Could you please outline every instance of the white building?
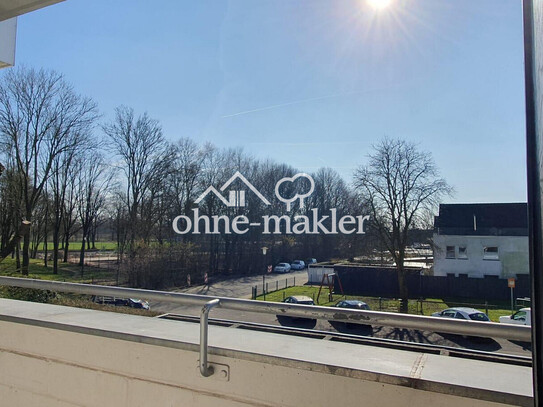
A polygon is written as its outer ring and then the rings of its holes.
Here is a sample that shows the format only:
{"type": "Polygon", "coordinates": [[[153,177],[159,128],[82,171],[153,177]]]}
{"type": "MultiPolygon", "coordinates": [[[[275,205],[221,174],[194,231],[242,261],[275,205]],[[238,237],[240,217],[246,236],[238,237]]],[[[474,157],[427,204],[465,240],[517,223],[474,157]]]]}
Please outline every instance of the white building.
{"type": "Polygon", "coordinates": [[[457,277],[462,276],[481,278],[488,276],[496,276],[502,278],[514,277],[518,274],[529,274],[528,230],[527,203],[493,203],[491,204],[440,204],[439,215],[435,217],[433,241],[434,245],[434,276],[441,276],[453,275],[457,277]]]}

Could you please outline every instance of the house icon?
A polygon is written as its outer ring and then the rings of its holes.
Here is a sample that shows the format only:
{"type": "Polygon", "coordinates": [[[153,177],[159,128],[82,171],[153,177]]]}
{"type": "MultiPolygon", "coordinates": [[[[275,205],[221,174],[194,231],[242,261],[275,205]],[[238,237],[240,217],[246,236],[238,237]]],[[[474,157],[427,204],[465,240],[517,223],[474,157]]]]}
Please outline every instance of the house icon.
{"type": "Polygon", "coordinates": [[[238,179],[242,182],[266,205],[270,205],[270,202],[237,170],[236,173],[220,187],[220,193],[214,186],[210,186],[196,199],[195,203],[197,204],[203,200],[209,193],[212,193],[228,207],[246,207],[246,199],[245,190],[237,190],[229,191],[228,200],[222,194],[232,183],[238,179]]]}

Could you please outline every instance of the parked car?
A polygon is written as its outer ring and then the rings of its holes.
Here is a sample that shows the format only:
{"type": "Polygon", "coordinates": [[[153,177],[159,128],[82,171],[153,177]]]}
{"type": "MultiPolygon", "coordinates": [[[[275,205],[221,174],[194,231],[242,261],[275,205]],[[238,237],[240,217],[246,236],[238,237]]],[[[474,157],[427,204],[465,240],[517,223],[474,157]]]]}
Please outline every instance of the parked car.
{"type": "Polygon", "coordinates": [[[292,270],[301,270],[305,269],[306,265],[304,261],[302,260],[294,260],[290,265],[292,270]]]}
{"type": "MultiPolygon", "coordinates": [[[[335,304],[335,307],[342,308],[362,310],[370,310],[370,308],[368,304],[362,301],[358,300],[342,300],[335,304]]],[[[361,323],[347,322],[349,323],[345,323],[347,327],[361,326],[365,326],[370,327],[370,325],[361,323]]]]}
{"type": "Polygon", "coordinates": [[[531,326],[531,308],[523,308],[516,312],[512,315],[502,316],[499,317],[499,323],[513,324],[531,326]]]}
{"type": "Polygon", "coordinates": [[[317,263],[317,260],[314,258],[310,258],[308,259],[307,259],[305,263],[309,268],[309,265],[312,265],[317,263]]]}
{"type": "MultiPolygon", "coordinates": [[[[297,295],[295,296],[290,296],[286,298],[283,302],[284,303],[290,304],[307,305],[315,305],[313,299],[310,297],[301,295],[297,295]]],[[[300,320],[307,321],[312,323],[316,323],[316,319],[299,317],[285,317],[294,320],[300,320]]],[[[279,317],[286,318],[283,316],[278,316],[279,319],[279,317]]]]}
{"type": "Polygon", "coordinates": [[[286,298],[283,302],[286,303],[294,304],[307,305],[315,305],[313,300],[311,297],[300,295],[296,295],[298,296],[290,296],[286,298]]]}
{"type": "Polygon", "coordinates": [[[365,310],[370,310],[370,308],[367,303],[364,302],[359,300],[342,300],[335,304],[335,307],[344,308],[354,309],[365,310]]]}
{"type": "Polygon", "coordinates": [[[457,307],[453,308],[449,308],[439,312],[433,313],[432,316],[437,317],[453,318],[458,319],[480,321],[485,322],[489,322],[490,320],[487,315],[483,312],[473,308],[463,307],[457,307]]]}
{"type": "Polygon", "coordinates": [[[143,300],[131,298],[125,298],[102,296],[92,296],[92,301],[96,303],[108,305],[121,306],[127,306],[133,308],[150,310],[149,302],[143,300]]]}
{"type": "Polygon", "coordinates": [[[273,271],[276,273],[286,273],[290,272],[291,268],[290,264],[286,263],[280,263],[276,265],[273,271]]]}
{"type": "Polygon", "coordinates": [[[129,298],[128,300],[127,298],[127,306],[138,309],[144,309],[149,310],[150,308],[149,304],[148,302],[144,300],[138,299],[129,298]]]}
{"type": "MultiPolygon", "coordinates": [[[[432,316],[439,317],[460,319],[461,320],[468,320],[484,322],[491,322],[487,315],[483,312],[479,310],[473,308],[465,307],[455,307],[446,309],[440,312],[433,313],[432,316]]],[[[487,337],[481,337],[473,336],[461,335],[462,337],[473,341],[482,342],[492,341],[492,339],[487,337]]]]}

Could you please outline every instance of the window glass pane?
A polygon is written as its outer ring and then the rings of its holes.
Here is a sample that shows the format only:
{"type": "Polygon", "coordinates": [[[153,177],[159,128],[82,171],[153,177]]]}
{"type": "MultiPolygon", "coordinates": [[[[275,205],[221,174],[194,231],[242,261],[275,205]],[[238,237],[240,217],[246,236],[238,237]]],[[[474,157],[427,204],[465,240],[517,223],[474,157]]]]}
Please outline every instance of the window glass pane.
{"type": "Polygon", "coordinates": [[[483,252],[483,259],[488,260],[498,260],[499,258],[499,254],[498,247],[484,247],[483,252]]]}
{"type": "MultiPolygon", "coordinates": [[[[23,15],[18,22],[17,66],[0,72],[0,249],[8,246],[23,217],[32,221],[29,237],[2,261],[0,273],[14,276],[21,272],[47,279],[239,297],[271,302],[297,302],[289,297],[304,295],[327,307],[347,297],[367,302],[372,310],[432,315],[454,306],[450,299],[482,312],[486,301],[493,319],[510,314],[507,278],[516,277],[515,297],[529,297],[525,148],[524,69],[521,1],[511,0],[391,0],[386,8],[376,8],[367,0],[188,0],[181,2],[142,2],[96,0],[62,2],[46,11],[23,15]],[[50,152],[51,140],[39,143],[39,156],[18,137],[44,117],[34,117],[14,132],[12,127],[27,114],[16,105],[39,87],[28,87],[28,95],[17,94],[42,70],[60,83],[56,108],[76,99],[87,113],[59,144],[65,146],[50,152]],[[24,170],[27,162],[38,167],[24,170]]],[[[145,298],[131,300],[97,297],[94,306],[145,307],[145,298]]],[[[383,338],[395,335],[391,326],[370,334],[383,338]]],[[[336,331],[329,322],[319,320],[315,329],[336,331]]],[[[176,311],[173,305],[156,304],[159,313],[176,311]]],[[[263,324],[281,324],[276,318],[254,317],[263,324]]],[[[41,123],[69,123],[71,114],[41,123]]],[[[410,340],[433,341],[410,333],[410,340]]],[[[244,313],[231,313],[224,318],[242,318],[244,313]]],[[[439,316],[459,317],[453,310],[439,316]]]]}
{"type": "Polygon", "coordinates": [[[518,312],[514,314],[513,319],[516,320],[525,320],[526,318],[526,312],[524,311],[518,311],[518,312]]]}
{"type": "Polygon", "coordinates": [[[480,321],[489,321],[489,319],[487,315],[483,313],[473,313],[468,315],[471,320],[480,321]]]}

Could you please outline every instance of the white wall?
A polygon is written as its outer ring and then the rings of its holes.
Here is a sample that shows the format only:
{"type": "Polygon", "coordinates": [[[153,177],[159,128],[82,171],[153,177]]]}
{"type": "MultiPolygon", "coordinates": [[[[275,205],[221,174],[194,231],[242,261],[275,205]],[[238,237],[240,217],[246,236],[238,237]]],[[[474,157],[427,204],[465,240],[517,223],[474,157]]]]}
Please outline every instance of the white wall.
{"type": "Polygon", "coordinates": [[[209,327],[210,362],[223,365],[228,370],[226,378],[218,374],[204,379],[198,371],[198,324],[32,303],[0,299],[0,406],[46,407],[73,406],[158,407],[167,406],[284,407],[327,406],[358,407],[362,405],[389,406],[483,407],[532,404],[531,368],[370,346],[327,341],[215,326],[209,327]]]}
{"type": "Polygon", "coordinates": [[[12,18],[4,21],[0,21],[0,68],[14,65],[15,59],[15,48],[16,36],[17,18],[12,18]]]}
{"type": "Polygon", "coordinates": [[[434,276],[445,276],[450,273],[459,274],[466,274],[470,277],[482,278],[486,275],[494,275],[503,278],[513,277],[517,274],[529,274],[528,236],[472,236],[440,235],[434,234],[433,239],[435,245],[434,256],[434,276]],[[485,246],[495,246],[499,248],[499,260],[483,260],[483,250],[485,246]],[[446,258],[446,246],[455,246],[457,259],[450,259],[446,258]],[[458,246],[466,246],[468,259],[458,259],[458,246]]]}
{"type": "Polygon", "coordinates": [[[308,269],[308,283],[313,284],[321,284],[322,280],[324,274],[329,274],[334,273],[334,269],[333,266],[326,267],[320,266],[316,266],[310,265],[308,269]]]}

